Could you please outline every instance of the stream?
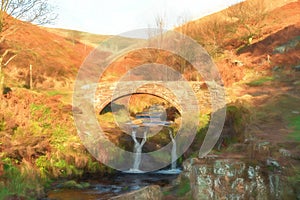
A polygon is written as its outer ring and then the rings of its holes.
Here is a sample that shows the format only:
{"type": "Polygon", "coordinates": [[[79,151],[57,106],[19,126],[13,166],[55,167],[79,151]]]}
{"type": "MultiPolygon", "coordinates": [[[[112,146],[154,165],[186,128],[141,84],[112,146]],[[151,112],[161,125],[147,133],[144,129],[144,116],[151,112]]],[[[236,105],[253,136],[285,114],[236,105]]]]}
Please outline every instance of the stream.
{"type": "Polygon", "coordinates": [[[48,194],[48,199],[63,200],[93,200],[108,199],[114,196],[140,189],[146,186],[153,185],[166,186],[171,185],[172,181],[176,179],[181,172],[181,169],[177,168],[177,155],[176,142],[174,138],[173,132],[169,127],[169,135],[172,143],[171,160],[171,164],[169,168],[154,172],[145,173],[139,169],[141,161],[142,149],[147,140],[147,135],[151,126],[161,126],[168,127],[171,123],[167,121],[161,121],[160,115],[149,115],[149,113],[145,113],[139,117],[142,118],[148,118],[149,120],[145,121],[141,124],[137,125],[138,124],[126,123],[131,129],[131,136],[134,143],[133,152],[135,153],[133,167],[126,172],[120,172],[114,175],[98,178],[89,178],[78,181],[90,185],[85,189],[68,189],[61,187],[62,183],[58,183],[48,194]],[[143,128],[143,135],[140,142],[137,138],[137,128],[143,128]]]}
{"type": "MultiPolygon", "coordinates": [[[[77,182],[82,182],[89,183],[90,187],[83,189],[68,189],[60,188],[59,183],[55,186],[53,190],[49,191],[47,199],[56,200],[104,200],[109,198],[115,196],[132,191],[137,190],[143,187],[151,185],[155,185],[166,186],[171,184],[178,176],[178,174],[161,172],[157,172],[140,174],[124,173],[121,172],[110,176],[98,178],[93,178],[83,179],[77,182]]],[[[180,172],[180,170],[177,171],[180,172]]]]}

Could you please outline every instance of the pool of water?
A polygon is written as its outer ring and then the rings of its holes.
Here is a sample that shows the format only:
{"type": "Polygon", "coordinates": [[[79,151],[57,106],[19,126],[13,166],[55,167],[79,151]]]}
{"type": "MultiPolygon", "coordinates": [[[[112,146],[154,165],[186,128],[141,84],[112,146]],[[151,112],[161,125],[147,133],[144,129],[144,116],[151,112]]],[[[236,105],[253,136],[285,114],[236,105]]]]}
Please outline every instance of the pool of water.
{"type": "Polygon", "coordinates": [[[180,172],[180,170],[173,171],[168,174],[168,169],[164,171],[159,171],[151,173],[118,173],[112,176],[103,177],[99,178],[93,178],[85,179],[78,181],[87,182],[90,184],[90,187],[86,189],[66,189],[60,188],[58,183],[52,190],[48,192],[48,196],[47,199],[56,200],[102,200],[128,192],[136,190],[149,185],[155,185],[166,186],[171,184],[173,180],[177,178],[180,172]]]}

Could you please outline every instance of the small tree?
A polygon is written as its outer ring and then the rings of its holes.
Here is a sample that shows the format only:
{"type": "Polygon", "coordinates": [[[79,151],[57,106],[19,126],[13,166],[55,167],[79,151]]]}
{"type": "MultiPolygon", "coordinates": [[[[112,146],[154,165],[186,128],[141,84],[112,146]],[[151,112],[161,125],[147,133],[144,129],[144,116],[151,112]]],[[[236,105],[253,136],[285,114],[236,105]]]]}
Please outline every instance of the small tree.
{"type": "Polygon", "coordinates": [[[214,57],[216,56],[223,51],[223,47],[224,43],[228,36],[228,33],[227,29],[228,25],[227,23],[222,17],[218,16],[210,16],[212,17],[208,20],[196,25],[196,39],[200,44],[204,46],[206,50],[210,53],[210,55],[214,57]]]}

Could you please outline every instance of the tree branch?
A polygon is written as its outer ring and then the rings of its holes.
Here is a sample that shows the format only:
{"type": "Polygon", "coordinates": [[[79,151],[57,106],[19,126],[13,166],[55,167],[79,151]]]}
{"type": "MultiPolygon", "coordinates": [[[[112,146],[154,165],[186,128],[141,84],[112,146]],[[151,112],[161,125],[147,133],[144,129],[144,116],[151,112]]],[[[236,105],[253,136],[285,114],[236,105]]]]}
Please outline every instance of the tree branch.
{"type": "Polygon", "coordinates": [[[4,65],[2,66],[6,66],[18,55],[16,54],[14,55],[8,59],[4,65]]]}

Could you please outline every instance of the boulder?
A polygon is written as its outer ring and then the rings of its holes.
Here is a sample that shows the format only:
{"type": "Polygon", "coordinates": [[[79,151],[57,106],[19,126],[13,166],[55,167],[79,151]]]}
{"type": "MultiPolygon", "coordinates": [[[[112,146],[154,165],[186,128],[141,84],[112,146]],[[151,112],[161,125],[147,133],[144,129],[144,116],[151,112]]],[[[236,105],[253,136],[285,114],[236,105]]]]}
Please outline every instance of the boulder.
{"type": "Polygon", "coordinates": [[[114,197],[110,198],[110,200],[158,200],[162,199],[162,192],[160,186],[154,185],[150,186],[148,186],[136,191],[131,192],[127,193],[114,197]]]}
{"type": "Polygon", "coordinates": [[[183,176],[189,178],[191,187],[191,192],[193,199],[205,200],[204,199],[210,200],[217,199],[283,199],[283,197],[288,197],[285,199],[293,199],[295,197],[289,185],[284,183],[285,178],[281,174],[268,169],[263,166],[256,165],[252,163],[248,163],[237,159],[227,159],[217,158],[215,159],[194,159],[188,160],[183,163],[184,169],[183,176]]]}

